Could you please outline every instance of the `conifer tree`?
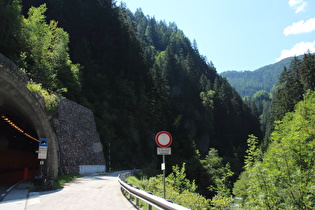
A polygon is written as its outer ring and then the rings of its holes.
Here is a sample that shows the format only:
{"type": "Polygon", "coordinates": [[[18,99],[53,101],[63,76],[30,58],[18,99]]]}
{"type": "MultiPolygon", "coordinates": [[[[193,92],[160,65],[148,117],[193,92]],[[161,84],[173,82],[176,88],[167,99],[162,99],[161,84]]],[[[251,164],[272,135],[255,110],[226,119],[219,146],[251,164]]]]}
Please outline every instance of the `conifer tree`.
{"type": "Polygon", "coordinates": [[[275,120],[280,120],[284,116],[286,112],[290,112],[293,111],[295,104],[301,100],[304,92],[303,89],[300,79],[301,79],[300,67],[301,61],[296,57],[295,56],[290,65],[290,68],[288,69],[285,67],[279,78],[279,84],[274,95],[273,106],[273,111],[272,109],[274,121],[275,120]]]}
{"type": "Polygon", "coordinates": [[[5,0],[0,0],[0,45],[1,53],[5,55],[5,56],[14,60],[18,59],[20,48],[18,44],[18,40],[20,35],[20,29],[22,22],[21,9],[22,11],[21,2],[20,0],[7,1],[5,0]]]}
{"type": "Polygon", "coordinates": [[[304,91],[310,90],[314,90],[315,86],[315,55],[308,52],[306,55],[305,53],[300,67],[301,69],[301,82],[303,86],[304,91]]]}

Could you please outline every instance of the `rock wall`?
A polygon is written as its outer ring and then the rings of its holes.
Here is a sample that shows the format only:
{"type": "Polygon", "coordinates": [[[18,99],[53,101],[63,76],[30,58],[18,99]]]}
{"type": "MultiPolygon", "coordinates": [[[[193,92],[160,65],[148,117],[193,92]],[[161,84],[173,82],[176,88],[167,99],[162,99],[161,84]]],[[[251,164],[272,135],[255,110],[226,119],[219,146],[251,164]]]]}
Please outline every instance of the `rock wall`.
{"type": "Polygon", "coordinates": [[[57,115],[53,120],[53,124],[59,144],[60,154],[60,165],[63,173],[80,173],[80,167],[87,165],[91,168],[91,166],[95,166],[91,173],[102,171],[95,171],[95,168],[99,168],[105,171],[105,162],[102,145],[96,127],[92,111],[74,102],[64,98],[59,104],[57,115]],[[102,166],[104,167],[97,167],[102,166]]]}

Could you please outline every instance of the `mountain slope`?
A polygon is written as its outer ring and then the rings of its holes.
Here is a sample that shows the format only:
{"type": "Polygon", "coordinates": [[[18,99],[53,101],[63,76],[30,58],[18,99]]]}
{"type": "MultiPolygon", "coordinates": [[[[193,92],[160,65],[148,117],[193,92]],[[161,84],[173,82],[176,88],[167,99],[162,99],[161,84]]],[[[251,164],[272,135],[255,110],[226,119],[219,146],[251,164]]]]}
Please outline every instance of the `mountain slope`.
{"type": "MultiPolygon", "coordinates": [[[[289,57],[282,60],[276,63],[264,66],[254,71],[228,71],[221,73],[221,76],[225,77],[229,82],[236,90],[242,97],[247,96],[253,96],[256,92],[260,90],[264,90],[268,92],[277,84],[280,75],[283,70],[284,66],[289,67],[291,61],[292,61],[293,57],[289,57]]],[[[301,59],[303,55],[302,55],[297,58],[301,59]]]]}
{"type": "MultiPolygon", "coordinates": [[[[249,133],[260,134],[258,119],[254,116],[238,94],[224,78],[218,75],[212,63],[208,63],[174,22],[169,24],[144,15],[140,10],[133,14],[126,8],[116,6],[113,0],[92,0],[88,1],[72,0],[30,0],[23,2],[23,14],[19,11],[13,14],[23,27],[16,27],[16,39],[22,43],[14,50],[13,61],[18,61],[30,76],[48,74],[43,83],[54,77],[54,73],[57,69],[60,77],[60,89],[69,92],[60,94],[73,96],[73,100],[89,108],[94,112],[98,131],[104,148],[104,157],[110,157],[112,168],[144,168],[149,164],[158,162],[159,158],[156,154],[155,134],[159,131],[166,130],[172,134],[174,140],[172,144],[172,157],[168,162],[169,166],[188,161],[194,167],[196,159],[205,157],[210,148],[216,148],[225,159],[231,162],[234,171],[240,171],[243,157],[247,147],[246,140],[249,133]],[[74,81],[79,84],[75,92],[69,88],[72,82],[67,70],[56,61],[55,57],[47,57],[53,52],[59,56],[63,53],[66,61],[71,59],[76,65],[74,81]],[[44,39],[40,29],[45,29],[46,34],[52,34],[59,39],[44,39]],[[47,71],[43,72],[42,64],[47,64],[47,71]],[[39,54],[37,45],[43,48],[39,54]],[[57,30],[57,25],[64,30],[57,30]],[[22,52],[24,57],[20,59],[22,52]],[[35,63],[37,68],[33,68],[35,63]]],[[[187,167],[191,170],[192,177],[199,175],[198,168],[187,167]]],[[[8,54],[9,49],[1,49],[1,53],[8,54]]],[[[0,31],[5,31],[4,26],[0,24],[0,31]]],[[[0,38],[0,45],[5,44],[0,38]]],[[[209,185],[205,184],[204,188],[206,189],[209,185]]],[[[32,81],[39,82],[36,78],[32,81]]],[[[16,5],[19,1],[13,1],[16,5]]]]}

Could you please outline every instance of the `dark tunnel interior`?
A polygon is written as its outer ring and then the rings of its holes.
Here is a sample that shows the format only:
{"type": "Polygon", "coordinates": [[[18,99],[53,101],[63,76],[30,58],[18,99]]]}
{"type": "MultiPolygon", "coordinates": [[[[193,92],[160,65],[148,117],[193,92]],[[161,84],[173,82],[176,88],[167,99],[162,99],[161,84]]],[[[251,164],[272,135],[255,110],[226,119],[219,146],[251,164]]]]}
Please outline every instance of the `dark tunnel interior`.
{"type": "Polygon", "coordinates": [[[0,186],[12,184],[22,179],[27,175],[27,177],[35,176],[38,172],[39,163],[37,154],[39,143],[35,128],[30,119],[10,97],[0,92],[0,186]],[[25,176],[25,171],[27,168],[27,173],[25,176]]]}

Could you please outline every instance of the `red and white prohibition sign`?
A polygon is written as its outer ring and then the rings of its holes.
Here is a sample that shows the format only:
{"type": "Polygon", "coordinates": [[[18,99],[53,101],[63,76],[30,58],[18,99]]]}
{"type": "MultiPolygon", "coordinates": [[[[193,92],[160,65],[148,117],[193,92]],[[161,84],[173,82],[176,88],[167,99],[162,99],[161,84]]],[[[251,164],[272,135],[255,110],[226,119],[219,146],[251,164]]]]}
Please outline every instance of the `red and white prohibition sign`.
{"type": "Polygon", "coordinates": [[[170,133],[166,131],[162,131],[158,133],[157,133],[155,137],[155,140],[158,146],[163,147],[169,147],[172,143],[172,137],[170,133]]]}

